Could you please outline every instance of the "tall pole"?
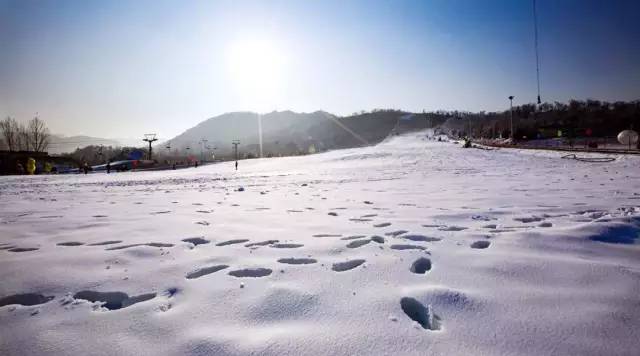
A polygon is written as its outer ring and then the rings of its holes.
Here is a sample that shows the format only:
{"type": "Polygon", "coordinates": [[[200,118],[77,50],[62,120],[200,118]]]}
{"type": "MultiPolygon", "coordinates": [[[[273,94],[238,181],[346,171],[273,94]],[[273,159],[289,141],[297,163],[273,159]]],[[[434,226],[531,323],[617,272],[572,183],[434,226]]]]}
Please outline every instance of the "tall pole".
{"type": "Polygon", "coordinates": [[[537,91],[537,104],[539,105],[541,104],[540,89],[540,71],[539,56],[538,37],[537,8],[536,4],[536,0],[533,0],[532,3],[533,7],[534,27],[534,41],[536,60],[536,69],[537,91]]]}
{"type": "Polygon", "coordinates": [[[513,117],[513,106],[512,101],[513,103],[514,96],[509,96],[510,104],[510,134],[512,143],[513,145],[515,134],[514,136],[513,117]]]}
{"type": "Polygon", "coordinates": [[[260,114],[258,114],[258,121],[259,141],[259,157],[262,158],[263,156],[263,148],[262,121],[262,115],[260,114]]]}
{"type": "Polygon", "coordinates": [[[240,142],[239,140],[233,140],[232,143],[234,145],[235,159],[236,165],[236,169],[237,171],[238,159],[238,149],[237,149],[240,142]]]}
{"type": "Polygon", "coordinates": [[[152,160],[152,142],[154,142],[158,140],[156,137],[156,134],[145,134],[145,139],[144,137],[143,141],[148,142],[149,146],[149,150],[148,157],[149,160],[152,160]]]}
{"type": "Polygon", "coordinates": [[[205,161],[204,160],[204,149],[206,146],[206,142],[207,144],[208,140],[204,138],[202,138],[200,142],[201,146],[201,162],[205,161]]]}

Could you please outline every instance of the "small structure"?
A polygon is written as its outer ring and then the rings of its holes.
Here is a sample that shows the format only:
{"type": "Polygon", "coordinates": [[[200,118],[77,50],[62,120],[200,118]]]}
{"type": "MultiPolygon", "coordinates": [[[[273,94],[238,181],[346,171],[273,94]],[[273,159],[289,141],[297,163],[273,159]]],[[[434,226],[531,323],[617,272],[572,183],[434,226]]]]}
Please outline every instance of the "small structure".
{"type": "Polygon", "coordinates": [[[66,167],[79,167],[79,163],[70,158],[65,157],[49,156],[47,152],[23,151],[0,151],[0,175],[6,175],[25,174],[27,171],[27,165],[30,159],[35,160],[35,174],[49,173],[53,173],[61,171],[59,168],[66,167]]]}

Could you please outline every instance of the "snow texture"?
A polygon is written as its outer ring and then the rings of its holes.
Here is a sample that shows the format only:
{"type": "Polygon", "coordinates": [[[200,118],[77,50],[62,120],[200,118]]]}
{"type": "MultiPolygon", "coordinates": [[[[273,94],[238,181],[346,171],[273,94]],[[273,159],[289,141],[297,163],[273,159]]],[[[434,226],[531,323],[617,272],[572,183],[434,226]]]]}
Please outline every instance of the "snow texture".
{"type": "Polygon", "coordinates": [[[375,146],[300,157],[244,160],[236,172],[232,162],[174,171],[54,176],[0,177],[0,355],[582,355],[638,355],[640,335],[640,158],[621,155],[612,163],[592,163],[561,159],[562,152],[463,149],[457,144],[427,140],[422,133],[395,137],[375,146]]]}

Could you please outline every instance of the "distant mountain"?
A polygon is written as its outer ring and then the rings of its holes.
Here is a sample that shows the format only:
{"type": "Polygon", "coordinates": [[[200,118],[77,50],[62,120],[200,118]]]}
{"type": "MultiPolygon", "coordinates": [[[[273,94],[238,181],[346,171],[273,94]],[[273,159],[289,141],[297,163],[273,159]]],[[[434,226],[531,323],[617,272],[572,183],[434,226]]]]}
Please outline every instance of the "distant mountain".
{"type": "MultiPolygon", "coordinates": [[[[51,154],[69,153],[74,151],[78,148],[82,148],[91,145],[99,145],[117,147],[133,143],[134,142],[123,142],[118,139],[114,139],[100,138],[81,135],[75,136],[51,135],[50,144],[47,151],[51,154]]],[[[136,146],[141,146],[141,144],[136,144],[136,146]]]]}
{"type": "MultiPolygon", "coordinates": [[[[263,149],[265,155],[283,155],[359,146],[378,143],[392,133],[416,129],[425,128],[426,122],[420,115],[394,110],[379,110],[373,112],[341,117],[322,111],[310,113],[297,113],[290,111],[273,112],[262,115],[263,149]]],[[[161,145],[159,150],[169,146],[171,150],[185,152],[187,147],[195,154],[201,151],[202,139],[207,140],[206,145],[214,149],[215,155],[230,155],[233,149],[232,141],[239,139],[241,143],[239,148],[242,153],[256,155],[258,151],[259,137],[258,114],[250,112],[232,112],[208,119],[161,145]]]]}

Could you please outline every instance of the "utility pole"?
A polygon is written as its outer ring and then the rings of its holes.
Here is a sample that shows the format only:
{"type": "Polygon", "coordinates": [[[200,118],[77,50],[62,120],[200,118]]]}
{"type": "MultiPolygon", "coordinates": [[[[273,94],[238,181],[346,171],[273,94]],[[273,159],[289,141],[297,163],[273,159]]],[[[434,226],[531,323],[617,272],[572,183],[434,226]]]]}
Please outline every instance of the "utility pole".
{"type": "Polygon", "coordinates": [[[237,148],[240,143],[240,141],[238,140],[233,140],[232,143],[234,147],[235,157],[236,164],[235,166],[237,171],[238,161],[238,150],[237,148]]]}
{"type": "Polygon", "coordinates": [[[263,148],[262,121],[262,115],[260,114],[258,114],[258,121],[259,141],[259,157],[262,158],[263,156],[263,148]]]}
{"type": "Polygon", "coordinates": [[[514,143],[514,139],[515,135],[514,136],[513,117],[513,102],[514,96],[509,96],[508,98],[510,101],[510,133],[512,144],[514,143]]]}
{"type": "Polygon", "coordinates": [[[206,145],[208,141],[208,140],[204,138],[203,137],[199,143],[201,144],[201,162],[205,161],[204,160],[204,148],[208,146],[206,145]]]}
{"type": "Polygon", "coordinates": [[[149,146],[148,159],[151,160],[152,160],[152,142],[154,142],[158,140],[156,137],[156,134],[144,134],[145,138],[144,137],[143,141],[148,142],[149,146]]]}

